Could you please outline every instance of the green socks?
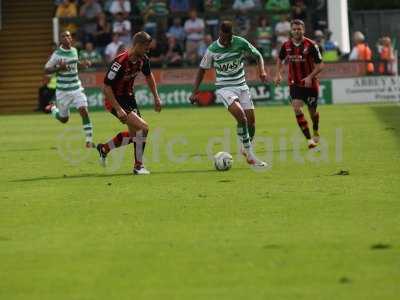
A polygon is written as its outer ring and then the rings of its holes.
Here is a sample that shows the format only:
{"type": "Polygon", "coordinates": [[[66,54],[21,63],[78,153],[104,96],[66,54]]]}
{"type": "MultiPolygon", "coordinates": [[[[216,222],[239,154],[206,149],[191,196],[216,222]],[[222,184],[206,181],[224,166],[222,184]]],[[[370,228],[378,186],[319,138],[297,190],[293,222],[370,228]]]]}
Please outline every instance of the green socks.
{"type": "Polygon", "coordinates": [[[90,142],[91,143],[93,139],[93,128],[89,118],[89,116],[84,116],[86,117],[82,117],[82,122],[85,135],[86,142],[90,142]]]}
{"type": "Polygon", "coordinates": [[[244,147],[244,148],[248,149],[251,148],[251,143],[249,133],[249,131],[246,123],[238,123],[237,126],[237,134],[244,147]]]}

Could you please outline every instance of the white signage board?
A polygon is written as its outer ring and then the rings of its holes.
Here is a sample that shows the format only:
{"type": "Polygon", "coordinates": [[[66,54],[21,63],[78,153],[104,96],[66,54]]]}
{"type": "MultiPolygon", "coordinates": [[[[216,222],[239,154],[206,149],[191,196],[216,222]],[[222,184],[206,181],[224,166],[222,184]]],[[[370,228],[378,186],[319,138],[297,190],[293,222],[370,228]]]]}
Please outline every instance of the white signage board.
{"type": "Polygon", "coordinates": [[[364,77],[341,79],[332,79],[332,93],[333,103],[359,103],[382,102],[396,102],[400,101],[400,76],[371,76],[369,77],[364,77]]]}

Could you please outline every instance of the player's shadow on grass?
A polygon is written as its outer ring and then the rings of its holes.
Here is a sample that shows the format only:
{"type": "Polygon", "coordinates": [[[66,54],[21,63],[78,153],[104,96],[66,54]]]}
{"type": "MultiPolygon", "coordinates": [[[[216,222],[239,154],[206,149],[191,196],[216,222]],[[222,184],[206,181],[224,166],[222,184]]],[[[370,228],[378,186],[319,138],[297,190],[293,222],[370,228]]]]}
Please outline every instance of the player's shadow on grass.
{"type": "MultiPolygon", "coordinates": [[[[272,151],[270,150],[264,149],[253,151],[256,154],[262,155],[266,153],[274,153],[287,152],[291,152],[295,151],[294,149],[290,148],[288,149],[273,149],[272,151]]],[[[210,156],[206,153],[197,153],[189,155],[190,158],[201,157],[206,157],[210,156]]],[[[233,151],[229,152],[233,157],[240,156],[242,156],[242,154],[237,152],[238,151],[233,151]]]]}
{"type": "Polygon", "coordinates": [[[392,132],[397,138],[397,141],[400,142],[400,106],[398,105],[390,105],[386,106],[372,106],[371,108],[374,112],[379,120],[384,124],[385,124],[384,130],[392,132]]]}
{"type": "Polygon", "coordinates": [[[94,174],[86,173],[84,174],[69,175],[53,176],[43,176],[39,177],[27,178],[11,180],[10,182],[32,182],[37,181],[58,180],[68,180],[72,179],[89,178],[98,178],[105,177],[103,178],[111,177],[132,176],[134,176],[132,174],[128,173],[119,173],[99,174],[94,174]]]}
{"type": "MultiPolygon", "coordinates": [[[[63,180],[79,179],[86,178],[110,178],[114,177],[135,176],[131,173],[118,173],[96,174],[87,173],[85,174],[70,175],[52,176],[45,176],[29,178],[24,178],[20,179],[10,180],[10,182],[32,182],[40,181],[63,180]]],[[[173,174],[187,174],[206,173],[217,172],[213,169],[199,170],[195,170],[187,170],[165,171],[154,171],[150,176],[164,175],[173,174]]],[[[144,177],[143,175],[139,177],[144,177]]]]}
{"type": "Polygon", "coordinates": [[[57,148],[55,147],[51,147],[49,148],[29,148],[17,149],[13,148],[9,149],[0,149],[0,152],[33,152],[42,151],[53,150],[57,150],[57,148]]]}

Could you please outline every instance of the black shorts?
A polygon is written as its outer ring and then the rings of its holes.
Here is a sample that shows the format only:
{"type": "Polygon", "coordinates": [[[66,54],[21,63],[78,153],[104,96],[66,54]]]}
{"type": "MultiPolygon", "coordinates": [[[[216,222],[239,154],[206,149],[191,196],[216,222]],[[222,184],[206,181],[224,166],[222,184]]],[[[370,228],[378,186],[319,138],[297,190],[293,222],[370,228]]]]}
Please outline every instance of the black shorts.
{"type": "MultiPolygon", "coordinates": [[[[136,102],[136,100],[134,96],[117,96],[116,99],[119,104],[124,111],[128,114],[131,112],[135,112],[136,114],[140,116],[140,112],[136,102]]],[[[115,116],[118,117],[116,112],[114,108],[112,108],[110,112],[115,116]]]]}
{"type": "Polygon", "coordinates": [[[290,94],[291,100],[298,99],[303,101],[307,106],[316,108],[318,103],[318,90],[311,88],[301,87],[292,85],[291,87],[290,85],[290,94]]]}

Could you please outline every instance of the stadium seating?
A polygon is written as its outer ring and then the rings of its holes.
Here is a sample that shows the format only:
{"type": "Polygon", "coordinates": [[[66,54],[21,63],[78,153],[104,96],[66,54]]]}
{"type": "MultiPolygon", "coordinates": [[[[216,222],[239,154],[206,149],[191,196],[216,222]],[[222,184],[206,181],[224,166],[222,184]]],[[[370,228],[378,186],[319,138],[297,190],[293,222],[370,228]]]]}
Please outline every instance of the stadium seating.
{"type": "Polygon", "coordinates": [[[29,1],[29,6],[27,1],[3,0],[3,26],[0,32],[0,103],[0,111],[3,113],[22,112],[33,111],[36,105],[37,99],[38,87],[40,86],[43,74],[43,67],[47,59],[51,49],[52,33],[52,24],[51,22],[54,11],[53,1],[49,0],[41,0],[29,1]]]}

